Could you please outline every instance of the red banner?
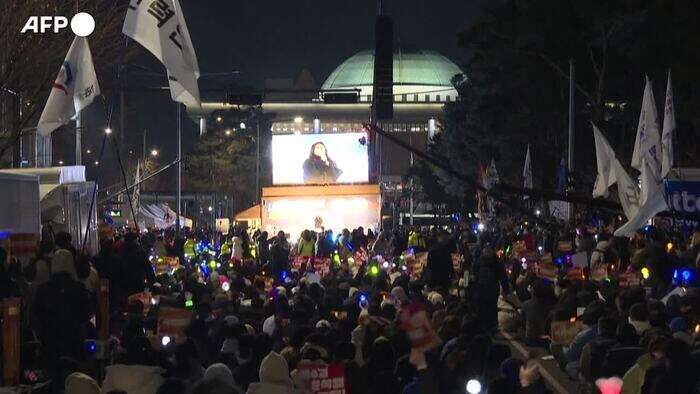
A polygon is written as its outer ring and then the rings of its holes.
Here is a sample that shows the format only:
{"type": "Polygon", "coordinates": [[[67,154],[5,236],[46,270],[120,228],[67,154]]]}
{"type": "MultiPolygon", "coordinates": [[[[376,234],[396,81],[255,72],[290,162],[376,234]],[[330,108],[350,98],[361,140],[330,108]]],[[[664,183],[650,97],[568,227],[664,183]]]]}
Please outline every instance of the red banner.
{"type": "Polygon", "coordinates": [[[348,392],[347,384],[343,366],[339,364],[319,365],[300,363],[297,367],[298,376],[303,383],[300,391],[305,394],[344,394],[348,392]]]}

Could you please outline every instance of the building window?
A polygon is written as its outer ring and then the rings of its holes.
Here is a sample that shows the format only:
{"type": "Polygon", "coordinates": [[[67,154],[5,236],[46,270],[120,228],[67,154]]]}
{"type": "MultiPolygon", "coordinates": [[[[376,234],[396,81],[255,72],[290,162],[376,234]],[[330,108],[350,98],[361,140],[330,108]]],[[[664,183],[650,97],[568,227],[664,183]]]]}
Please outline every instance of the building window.
{"type": "Polygon", "coordinates": [[[425,102],[430,102],[430,96],[431,95],[427,94],[425,96],[425,102]]]}
{"type": "Polygon", "coordinates": [[[436,95],[436,102],[440,102],[441,101],[441,97],[438,93],[438,95],[436,95]]]}

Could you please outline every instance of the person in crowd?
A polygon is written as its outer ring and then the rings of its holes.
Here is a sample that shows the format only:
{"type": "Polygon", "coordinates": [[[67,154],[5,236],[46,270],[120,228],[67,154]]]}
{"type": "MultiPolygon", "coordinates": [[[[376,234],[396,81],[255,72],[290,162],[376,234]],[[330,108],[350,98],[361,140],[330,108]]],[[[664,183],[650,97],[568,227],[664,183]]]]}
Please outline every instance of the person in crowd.
{"type": "Polygon", "coordinates": [[[312,237],[311,231],[305,229],[302,233],[297,245],[297,249],[296,254],[301,257],[308,258],[315,256],[315,242],[312,237]]]}
{"type": "Polygon", "coordinates": [[[78,281],[73,254],[69,250],[60,249],[55,252],[51,266],[51,276],[49,280],[37,288],[32,309],[33,327],[46,353],[49,364],[49,370],[55,373],[60,357],[69,357],[76,360],[81,360],[84,356],[84,344],[86,337],[86,329],[87,323],[93,313],[93,309],[89,294],[84,285],[78,281]]]}
{"type": "Polygon", "coordinates": [[[268,264],[270,257],[270,242],[268,239],[268,232],[263,230],[257,238],[257,258],[259,266],[265,266],[268,264]]]}
{"type": "Polygon", "coordinates": [[[543,280],[536,280],[532,285],[532,298],[522,303],[521,308],[522,315],[525,320],[525,340],[528,345],[533,346],[541,346],[546,345],[547,341],[543,338],[548,334],[548,328],[546,325],[551,310],[556,301],[556,297],[553,286],[543,280]]]}
{"type": "Polygon", "coordinates": [[[120,274],[120,280],[118,285],[121,286],[127,296],[131,294],[142,292],[144,288],[152,286],[155,281],[154,271],[145,251],[139,243],[137,233],[129,232],[124,235],[124,242],[121,247],[120,260],[122,267],[120,274]]]}
{"type": "Polygon", "coordinates": [[[649,313],[647,307],[645,303],[636,303],[630,308],[629,313],[628,321],[635,329],[637,333],[640,337],[644,336],[646,332],[652,328],[649,322],[649,313]]]}
{"type": "Polygon", "coordinates": [[[497,328],[497,305],[499,294],[508,294],[510,290],[508,284],[504,266],[499,260],[493,248],[487,242],[483,248],[479,260],[472,266],[473,285],[475,288],[475,302],[478,309],[477,313],[480,319],[483,329],[488,332],[494,332],[497,328]]]}
{"type": "Polygon", "coordinates": [[[231,240],[231,259],[234,263],[239,264],[243,262],[243,258],[245,254],[244,251],[243,237],[242,237],[240,228],[235,227],[233,233],[231,240]]]}
{"type": "Polygon", "coordinates": [[[288,269],[289,263],[290,246],[283,231],[279,231],[277,235],[273,240],[271,246],[270,259],[271,268],[270,270],[275,278],[279,277],[280,273],[288,269]]]}
{"type": "Polygon", "coordinates": [[[270,351],[261,362],[259,370],[259,382],[251,383],[246,393],[249,394],[290,394],[295,393],[293,382],[290,376],[288,364],[282,356],[274,351],[270,351]]]}
{"type": "Polygon", "coordinates": [[[432,247],[427,256],[428,284],[432,288],[449,289],[454,275],[454,269],[451,256],[448,245],[449,239],[447,232],[442,232],[438,238],[437,243],[432,247]]]}
{"type": "Polygon", "coordinates": [[[683,340],[677,339],[670,339],[664,344],[662,352],[662,358],[647,370],[644,379],[644,383],[641,390],[642,394],[651,393],[690,393],[697,392],[698,377],[696,364],[692,360],[689,347],[683,340]]]}
{"type": "Polygon", "coordinates": [[[599,318],[603,316],[605,307],[603,303],[599,301],[595,301],[586,307],[582,317],[582,322],[585,328],[575,336],[569,345],[561,347],[554,344],[551,345],[551,352],[562,368],[572,379],[578,379],[580,358],[585,346],[598,336],[597,325],[599,318]]]}
{"type": "Polygon", "coordinates": [[[118,362],[106,368],[106,373],[102,388],[102,393],[108,393],[113,390],[121,390],[130,394],[156,394],[164,380],[163,375],[166,371],[157,365],[155,354],[148,339],[143,336],[133,338],[127,345],[126,353],[122,362],[118,362]]]}

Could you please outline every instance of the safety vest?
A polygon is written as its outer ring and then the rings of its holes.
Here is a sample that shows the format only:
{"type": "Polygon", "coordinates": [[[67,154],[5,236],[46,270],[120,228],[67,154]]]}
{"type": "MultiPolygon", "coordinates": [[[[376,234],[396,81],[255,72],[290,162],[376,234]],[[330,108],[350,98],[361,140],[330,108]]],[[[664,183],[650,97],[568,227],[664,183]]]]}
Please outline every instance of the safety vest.
{"type": "Polygon", "coordinates": [[[187,258],[192,258],[196,256],[195,249],[195,244],[193,240],[188,238],[185,242],[183,247],[185,256],[187,258]]]}
{"type": "Polygon", "coordinates": [[[231,244],[229,241],[225,241],[227,242],[222,243],[221,248],[221,255],[230,255],[231,253],[231,244]]]}

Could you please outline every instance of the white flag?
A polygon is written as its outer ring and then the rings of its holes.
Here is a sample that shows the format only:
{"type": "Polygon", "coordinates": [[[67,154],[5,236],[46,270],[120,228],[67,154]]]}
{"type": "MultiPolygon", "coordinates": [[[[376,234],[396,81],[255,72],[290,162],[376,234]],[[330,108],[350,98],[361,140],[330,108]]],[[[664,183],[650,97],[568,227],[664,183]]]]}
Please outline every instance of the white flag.
{"type": "Polygon", "coordinates": [[[167,71],[172,99],[189,107],[201,107],[201,103],[197,81],[200,74],[194,50],[186,24],[178,0],[155,0],[149,1],[131,0],[123,27],[123,33],[141,44],[163,63],[167,71]]]}
{"type": "Polygon", "coordinates": [[[499,182],[499,178],[496,167],[495,163],[495,159],[492,159],[490,165],[486,171],[486,174],[484,182],[484,188],[489,189],[495,185],[499,182]]]}
{"type": "Polygon", "coordinates": [[[616,171],[613,171],[613,165],[616,160],[615,153],[609,143],[595,124],[592,124],[595,143],[596,152],[597,170],[598,172],[593,192],[593,197],[604,197],[608,195],[608,188],[614,184],[617,180],[616,171]]]}
{"type": "Polygon", "coordinates": [[[87,38],[76,36],[72,43],[51,90],[45,107],[41,115],[37,128],[38,133],[44,136],[51,134],[57,128],[66,124],[72,119],[84,108],[91,104],[96,96],[100,95],[100,90],[87,38]]]}
{"type": "Polygon", "coordinates": [[[643,167],[643,158],[649,162],[652,169],[659,173],[661,164],[659,160],[659,156],[661,152],[658,117],[651,81],[647,77],[639,120],[631,166],[641,171],[643,167]]]}
{"type": "Polygon", "coordinates": [[[137,166],[136,171],[134,177],[134,184],[135,184],[132,197],[132,206],[134,207],[135,215],[138,219],[138,214],[140,211],[140,186],[139,182],[141,181],[141,177],[140,172],[141,162],[137,160],[137,166]]]}
{"type": "Polygon", "coordinates": [[[658,213],[668,209],[668,208],[661,185],[661,182],[656,179],[653,168],[645,159],[642,171],[642,188],[647,188],[647,195],[646,200],[641,206],[634,217],[628,217],[629,221],[624,225],[614,232],[614,236],[629,236],[635,233],[639,229],[643,227],[646,223],[658,213]]]}
{"type": "Polygon", "coordinates": [[[636,215],[639,209],[639,190],[635,182],[630,177],[617,159],[613,159],[611,172],[617,181],[618,195],[626,217],[630,219],[636,215]]]}
{"type": "Polygon", "coordinates": [[[666,94],[663,126],[663,130],[661,140],[662,167],[661,172],[661,178],[666,177],[673,164],[673,134],[676,127],[675,114],[673,100],[673,94],[671,77],[671,73],[669,69],[666,94]]]}
{"type": "MultiPolygon", "coordinates": [[[[524,183],[524,189],[532,189],[533,185],[533,177],[531,164],[530,148],[528,144],[526,155],[523,173],[524,183]]],[[[530,197],[526,195],[522,198],[527,199],[530,197]]]]}

